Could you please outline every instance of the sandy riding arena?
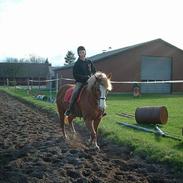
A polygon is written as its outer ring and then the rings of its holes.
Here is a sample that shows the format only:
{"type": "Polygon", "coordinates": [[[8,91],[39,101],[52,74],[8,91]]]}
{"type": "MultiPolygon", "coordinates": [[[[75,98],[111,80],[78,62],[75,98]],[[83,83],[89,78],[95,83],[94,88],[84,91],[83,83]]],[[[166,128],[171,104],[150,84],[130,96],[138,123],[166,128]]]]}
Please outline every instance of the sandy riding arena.
{"type": "Polygon", "coordinates": [[[56,118],[20,102],[4,93],[0,93],[0,183],[24,183],[28,182],[39,183],[62,183],[64,182],[93,183],[112,182],[110,183],[123,182],[130,182],[149,183],[167,182],[171,183],[176,182],[181,182],[181,177],[174,176],[172,169],[166,166],[155,164],[149,161],[149,163],[141,158],[134,155],[130,148],[117,146],[101,137],[99,139],[100,151],[92,150],[85,146],[84,139],[87,139],[89,135],[86,129],[76,128],[78,135],[75,139],[65,142],[62,136],[61,130],[57,121],[56,118]]]}

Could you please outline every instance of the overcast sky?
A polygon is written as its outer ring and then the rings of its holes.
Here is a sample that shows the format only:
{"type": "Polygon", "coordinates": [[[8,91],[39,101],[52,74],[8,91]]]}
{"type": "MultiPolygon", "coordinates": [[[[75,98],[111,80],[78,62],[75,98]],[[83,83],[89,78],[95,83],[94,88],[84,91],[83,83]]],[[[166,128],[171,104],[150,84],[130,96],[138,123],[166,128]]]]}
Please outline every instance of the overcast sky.
{"type": "Polygon", "coordinates": [[[23,58],[27,57],[31,54],[38,56],[44,57],[49,59],[53,66],[62,66],[64,63],[64,58],[68,50],[70,50],[74,52],[77,57],[76,50],[79,45],[85,46],[87,50],[87,56],[91,56],[109,48],[115,49],[152,40],[154,39],[161,38],[170,43],[182,49],[183,49],[183,30],[182,21],[183,13],[181,0],[101,0],[0,0],[0,58],[1,62],[5,57],[10,57],[23,58]]]}

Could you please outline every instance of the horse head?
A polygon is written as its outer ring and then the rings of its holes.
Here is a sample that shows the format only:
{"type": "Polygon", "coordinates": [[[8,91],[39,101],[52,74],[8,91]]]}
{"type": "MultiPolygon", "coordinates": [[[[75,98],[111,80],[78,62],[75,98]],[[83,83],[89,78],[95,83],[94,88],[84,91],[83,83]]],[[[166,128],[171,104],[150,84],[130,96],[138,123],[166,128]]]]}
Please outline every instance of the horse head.
{"type": "Polygon", "coordinates": [[[104,73],[100,72],[96,72],[94,75],[89,78],[88,83],[87,89],[93,92],[96,97],[98,104],[99,110],[103,112],[104,112],[104,111],[106,107],[106,100],[107,92],[112,90],[111,80],[112,74],[107,75],[104,73]]]}

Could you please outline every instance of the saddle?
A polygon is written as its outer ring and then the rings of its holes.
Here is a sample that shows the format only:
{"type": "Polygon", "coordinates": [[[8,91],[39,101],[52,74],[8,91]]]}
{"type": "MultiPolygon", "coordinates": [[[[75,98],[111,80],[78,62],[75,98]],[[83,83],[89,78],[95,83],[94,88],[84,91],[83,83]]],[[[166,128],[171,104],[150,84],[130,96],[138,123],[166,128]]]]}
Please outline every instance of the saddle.
{"type": "MultiPolygon", "coordinates": [[[[83,91],[84,87],[82,87],[81,91],[80,91],[77,99],[73,107],[72,114],[73,114],[79,117],[82,117],[82,114],[78,106],[78,104],[81,98],[81,95],[83,91]]],[[[72,87],[69,87],[66,91],[64,97],[64,102],[69,103],[71,102],[71,97],[74,89],[73,85],[72,87]]]]}
{"type": "MultiPolygon", "coordinates": [[[[82,117],[82,113],[78,105],[79,102],[81,98],[81,95],[85,87],[81,87],[83,88],[81,89],[76,102],[75,103],[73,107],[72,113],[73,115],[78,117],[82,117]]],[[[66,91],[64,97],[64,102],[69,103],[71,102],[71,99],[72,93],[74,89],[73,85],[72,87],[69,87],[66,91]]],[[[107,115],[105,112],[101,115],[103,116],[107,115]]]]}

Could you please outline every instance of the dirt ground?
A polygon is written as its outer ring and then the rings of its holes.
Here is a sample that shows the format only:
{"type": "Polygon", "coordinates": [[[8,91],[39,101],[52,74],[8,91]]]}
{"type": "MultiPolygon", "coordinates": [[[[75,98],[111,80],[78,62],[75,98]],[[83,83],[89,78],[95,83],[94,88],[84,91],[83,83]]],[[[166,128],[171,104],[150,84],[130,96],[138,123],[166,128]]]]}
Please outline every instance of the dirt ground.
{"type": "Polygon", "coordinates": [[[112,182],[110,183],[122,182],[153,183],[164,182],[168,183],[181,182],[181,177],[175,177],[173,169],[164,165],[160,165],[153,163],[149,163],[141,158],[133,155],[133,153],[130,148],[124,147],[120,147],[108,141],[102,137],[99,138],[100,151],[92,150],[85,146],[84,140],[89,137],[88,131],[84,128],[78,127],[76,128],[78,133],[77,137],[73,138],[68,141],[64,141],[59,124],[55,117],[22,103],[4,93],[0,93],[0,183],[24,183],[28,182],[39,183],[58,183],[62,182],[93,183],[112,182]]]}

